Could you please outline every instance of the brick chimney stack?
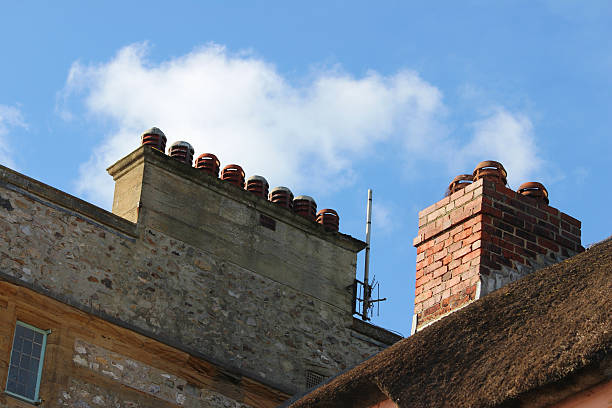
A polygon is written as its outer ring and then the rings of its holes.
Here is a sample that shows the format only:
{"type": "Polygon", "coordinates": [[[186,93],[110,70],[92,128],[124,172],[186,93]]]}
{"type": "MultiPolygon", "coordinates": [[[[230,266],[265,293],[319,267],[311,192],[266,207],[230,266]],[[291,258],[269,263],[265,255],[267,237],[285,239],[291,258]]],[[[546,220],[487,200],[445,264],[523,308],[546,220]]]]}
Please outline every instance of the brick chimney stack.
{"type": "Polygon", "coordinates": [[[501,164],[494,162],[481,162],[474,172],[473,184],[465,183],[458,187],[455,179],[449,188],[449,195],[419,213],[419,232],[413,243],[417,250],[415,305],[413,324],[413,332],[489,293],[538,269],[582,252],[580,221],[548,205],[548,193],[540,183],[525,183],[517,193],[505,185],[506,173],[501,164]]]}

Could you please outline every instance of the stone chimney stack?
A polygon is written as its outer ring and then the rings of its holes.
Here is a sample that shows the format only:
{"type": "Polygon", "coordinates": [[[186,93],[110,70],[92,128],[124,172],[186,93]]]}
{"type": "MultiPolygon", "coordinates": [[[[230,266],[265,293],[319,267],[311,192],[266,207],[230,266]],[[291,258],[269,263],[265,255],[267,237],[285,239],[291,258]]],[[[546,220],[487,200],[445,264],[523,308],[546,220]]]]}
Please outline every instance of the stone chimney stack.
{"type": "Polygon", "coordinates": [[[315,200],[311,198],[305,216],[292,210],[293,196],[288,188],[273,189],[268,200],[268,182],[261,176],[249,178],[250,182],[257,181],[259,185],[245,188],[245,173],[241,166],[234,164],[226,165],[218,178],[220,161],[214,154],[208,153],[198,156],[195,167],[191,165],[195,150],[189,143],[182,141],[171,144],[168,155],[161,150],[166,139],[160,129],[152,128],[142,135],[142,146],[108,168],[108,173],[116,180],[112,212],[136,224],[144,240],[157,239],[162,235],[212,254],[218,262],[242,268],[311,296],[337,308],[347,326],[352,323],[353,295],[347,288],[352,287],[356,274],[357,253],[365,247],[365,243],[338,231],[338,215],[334,211],[335,218],[323,217],[317,220],[315,200]],[[285,198],[286,206],[276,199],[285,198]]]}
{"type": "Polygon", "coordinates": [[[581,244],[581,223],[576,219],[548,205],[548,193],[540,183],[524,183],[517,193],[506,186],[506,172],[500,163],[489,161],[480,163],[474,171],[472,184],[464,175],[456,177],[449,187],[447,196],[419,213],[419,232],[413,243],[417,250],[415,305],[413,324],[413,332],[489,293],[538,269],[572,256],[584,250],[581,244]]]}

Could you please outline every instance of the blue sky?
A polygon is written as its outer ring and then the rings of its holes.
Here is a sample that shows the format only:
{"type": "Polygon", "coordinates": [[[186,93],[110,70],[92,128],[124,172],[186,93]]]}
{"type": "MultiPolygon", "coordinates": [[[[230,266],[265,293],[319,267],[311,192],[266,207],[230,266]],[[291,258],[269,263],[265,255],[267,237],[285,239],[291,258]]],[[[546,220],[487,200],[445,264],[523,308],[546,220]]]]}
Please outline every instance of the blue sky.
{"type": "MultiPolygon", "coordinates": [[[[531,1],[349,2],[171,2],[4,2],[0,7],[0,162],[25,174],[109,209],[113,182],[103,169],[139,145],[139,132],[155,124],[167,133],[169,141],[188,140],[198,153],[215,152],[223,163],[242,163],[248,175],[262,174],[274,185],[287,185],[297,194],[313,195],[321,208],[328,207],[339,210],[342,231],[363,239],[367,187],[374,190],[372,270],[381,284],[381,296],[388,297],[374,323],[409,335],[414,288],[415,252],[411,242],[417,231],[417,212],[441,198],[454,175],[471,171],[480,160],[498,159],[506,166],[513,189],[525,181],[541,181],[549,190],[552,205],[582,220],[583,245],[595,242],[612,234],[610,175],[612,144],[612,5],[609,1],[531,1]]],[[[361,257],[357,275],[364,273],[361,257]]]]}

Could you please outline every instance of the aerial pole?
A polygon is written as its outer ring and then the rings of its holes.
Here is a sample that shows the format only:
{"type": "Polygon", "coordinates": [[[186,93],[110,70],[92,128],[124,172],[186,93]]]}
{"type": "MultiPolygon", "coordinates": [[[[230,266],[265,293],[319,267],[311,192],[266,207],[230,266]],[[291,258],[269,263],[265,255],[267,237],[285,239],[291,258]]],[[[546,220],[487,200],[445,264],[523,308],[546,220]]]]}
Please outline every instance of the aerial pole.
{"type": "Polygon", "coordinates": [[[364,289],[363,298],[363,307],[362,320],[369,320],[368,315],[368,310],[370,306],[371,294],[371,287],[369,283],[369,268],[370,248],[371,226],[372,200],[372,190],[368,189],[367,213],[366,220],[366,236],[365,263],[363,285],[364,289]]]}

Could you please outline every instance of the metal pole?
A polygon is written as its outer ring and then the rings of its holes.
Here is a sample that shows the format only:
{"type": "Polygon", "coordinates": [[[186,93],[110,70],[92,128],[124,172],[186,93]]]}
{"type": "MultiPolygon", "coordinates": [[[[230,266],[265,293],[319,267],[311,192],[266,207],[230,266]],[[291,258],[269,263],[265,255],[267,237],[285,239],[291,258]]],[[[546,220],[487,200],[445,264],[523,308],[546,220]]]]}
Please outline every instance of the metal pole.
{"type": "Polygon", "coordinates": [[[362,320],[369,320],[367,314],[368,309],[369,309],[371,294],[369,282],[369,267],[370,247],[371,225],[372,199],[372,190],[368,189],[367,215],[366,226],[366,247],[365,258],[364,281],[363,279],[364,287],[364,292],[363,309],[362,320]]]}

